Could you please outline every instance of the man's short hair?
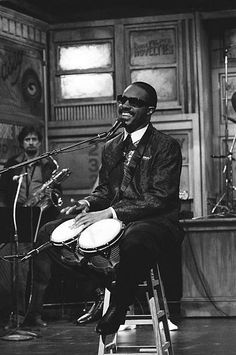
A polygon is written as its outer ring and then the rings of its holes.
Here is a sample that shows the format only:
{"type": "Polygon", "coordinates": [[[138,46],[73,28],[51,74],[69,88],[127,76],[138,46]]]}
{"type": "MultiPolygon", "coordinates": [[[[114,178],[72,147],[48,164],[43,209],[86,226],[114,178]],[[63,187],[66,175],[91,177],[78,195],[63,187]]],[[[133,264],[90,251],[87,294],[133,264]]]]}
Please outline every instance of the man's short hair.
{"type": "Polygon", "coordinates": [[[156,107],[158,99],[157,98],[157,94],[155,89],[149,84],[145,82],[139,81],[135,82],[134,82],[130,85],[134,85],[139,87],[143,89],[147,92],[149,96],[149,100],[148,104],[151,106],[156,107]]]}
{"type": "Polygon", "coordinates": [[[28,134],[33,134],[37,135],[39,141],[41,142],[42,140],[42,135],[40,129],[34,126],[27,126],[23,127],[18,136],[18,140],[21,147],[22,147],[23,143],[23,142],[25,138],[28,134]]]}

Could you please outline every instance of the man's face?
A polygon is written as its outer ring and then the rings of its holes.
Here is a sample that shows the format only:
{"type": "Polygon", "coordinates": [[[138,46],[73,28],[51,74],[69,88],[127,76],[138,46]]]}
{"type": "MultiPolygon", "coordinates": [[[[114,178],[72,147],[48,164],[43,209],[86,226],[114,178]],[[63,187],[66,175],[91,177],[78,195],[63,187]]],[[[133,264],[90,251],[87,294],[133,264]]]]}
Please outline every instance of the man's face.
{"type": "Polygon", "coordinates": [[[34,133],[30,133],[24,138],[23,143],[23,148],[27,155],[32,156],[36,155],[39,151],[39,150],[41,143],[38,138],[38,136],[34,133]]]}
{"type": "Polygon", "coordinates": [[[124,121],[124,126],[126,130],[130,133],[135,131],[145,126],[149,123],[152,111],[150,113],[150,105],[148,105],[149,99],[149,94],[143,89],[139,87],[134,85],[129,85],[125,90],[122,96],[121,100],[118,100],[118,105],[119,103],[118,110],[119,115],[124,121]],[[138,101],[132,99],[140,99],[138,101]]]}

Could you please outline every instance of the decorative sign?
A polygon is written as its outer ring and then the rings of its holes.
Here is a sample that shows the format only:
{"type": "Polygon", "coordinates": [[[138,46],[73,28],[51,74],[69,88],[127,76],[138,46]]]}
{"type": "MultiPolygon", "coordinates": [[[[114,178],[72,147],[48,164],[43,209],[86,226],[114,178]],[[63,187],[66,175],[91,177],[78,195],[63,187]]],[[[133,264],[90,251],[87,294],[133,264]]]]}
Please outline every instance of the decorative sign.
{"type": "Polygon", "coordinates": [[[174,28],[169,28],[165,29],[160,29],[150,30],[136,31],[130,32],[131,60],[130,65],[142,65],[165,64],[171,64],[176,63],[176,34],[174,28]]]}
{"type": "Polygon", "coordinates": [[[39,52],[33,49],[27,49],[18,45],[6,43],[2,40],[0,44],[0,107],[1,121],[5,121],[20,122],[35,119],[43,122],[44,107],[43,103],[42,86],[42,61],[39,52]]]}
{"type": "Polygon", "coordinates": [[[20,148],[18,144],[18,135],[22,127],[17,125],[0,123],[0,160],[1,168],[2,168],[7,159],[19,153],[20,152],[20,148]]]}
{"type": "Polygon", "coordinates": [[[131,82],[140,81],[145,81],[154,87],[157,93],[158,99],[158,104],[157,109],[163,110],[168,109],[178,109],[181,107],[178,86],[178,65],[176,44],[177,40],[176,37],[177,35],[175,27],[167,27],[169,28],[150,29],[130,31],[129,37],[130,41],[130,72],[131,82]]]}

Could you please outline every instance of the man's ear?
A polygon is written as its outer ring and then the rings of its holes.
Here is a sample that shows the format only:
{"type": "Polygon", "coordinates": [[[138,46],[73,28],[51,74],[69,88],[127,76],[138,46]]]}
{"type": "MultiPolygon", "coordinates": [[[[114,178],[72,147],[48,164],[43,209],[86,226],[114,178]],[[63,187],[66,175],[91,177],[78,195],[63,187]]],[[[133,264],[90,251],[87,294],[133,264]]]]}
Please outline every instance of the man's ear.
{"type": "Polygon", "coordinates": [[[152,106],[150,106],[149,105],[147,114],[150,115],[151,115],[155,112],[156,108],[152,106]]]}

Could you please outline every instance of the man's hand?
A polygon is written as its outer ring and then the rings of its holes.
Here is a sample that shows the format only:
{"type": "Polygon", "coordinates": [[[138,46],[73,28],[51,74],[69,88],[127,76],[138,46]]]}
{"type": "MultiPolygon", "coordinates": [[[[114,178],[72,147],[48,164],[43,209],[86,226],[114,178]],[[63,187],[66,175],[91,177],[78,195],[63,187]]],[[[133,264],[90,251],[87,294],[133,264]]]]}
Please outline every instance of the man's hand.
{"type": "Polygon", "coordinates": [[[89,206],[87,202],[84,201],[86,200],[81,200],[77,201],[72,198],[70,201],[70,202],[74,205],[63,208],[60,212],[66,214],[66,215],[78,213],[83,212],[87,212],[89,210],[89,206]]]}
{"type": "Polygon", "coordinates": [[[85,213],[87,212],[83,212],[77,215],[74,219],[75,223],[73,224],[77,227],[81,227],[79,226],[84,225],[84,228],[86,228],[94,223],[103,219],[111,218],[113,217],[112,213],[111,208],[108,208],[100,211],[92,212],[85,213]]]}

